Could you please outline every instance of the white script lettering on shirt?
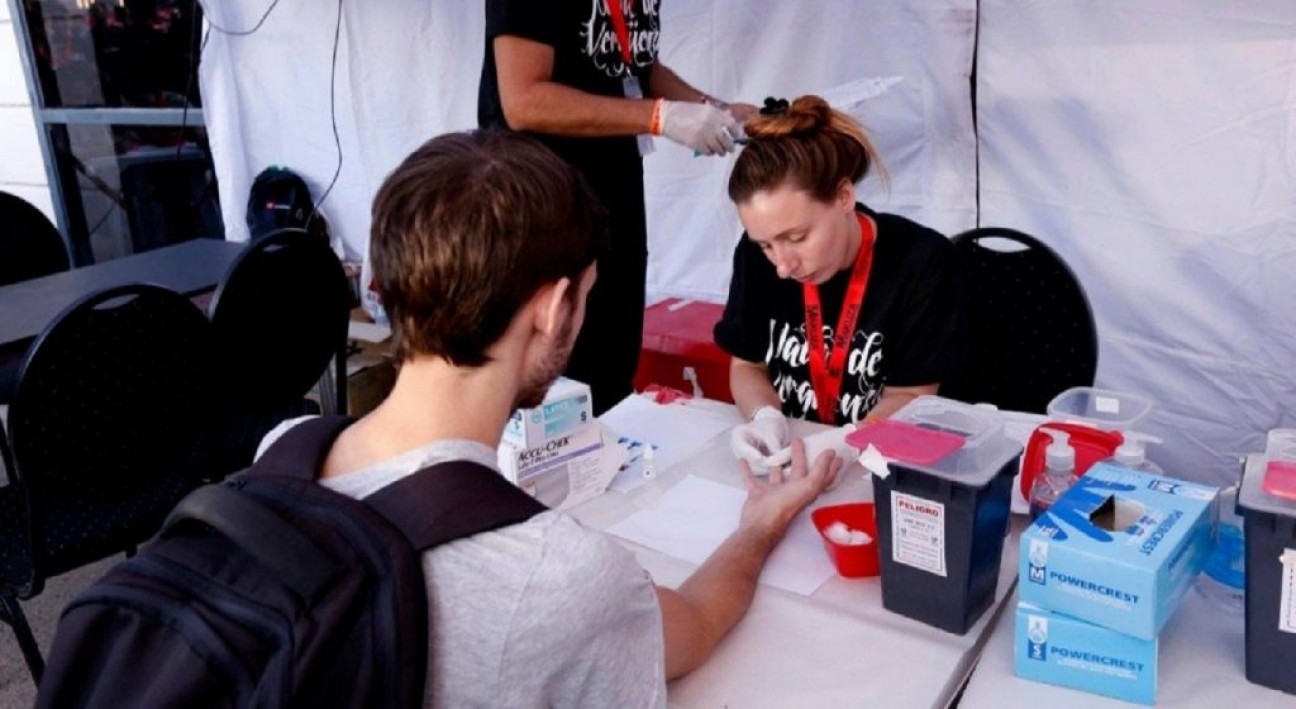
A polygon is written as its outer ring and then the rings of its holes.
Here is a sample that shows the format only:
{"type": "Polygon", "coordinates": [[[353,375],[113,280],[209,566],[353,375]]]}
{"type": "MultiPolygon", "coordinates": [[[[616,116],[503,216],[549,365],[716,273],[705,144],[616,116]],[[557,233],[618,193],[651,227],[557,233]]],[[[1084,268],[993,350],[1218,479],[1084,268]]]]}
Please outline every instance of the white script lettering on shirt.
{"type": "MultiPolygon", "coordinates": [[[[625,64],[620,49],[620,41],[607,9],[607,2],[619,2],[623,0],[591,0],[591,8],[588,20],[582,23],[582,36],[585,40],[584,53],[593,60],[596,67],[608,76],[615,77],[625,73],[625,64]]],[[[659,39],[659,31],[646,28],[640,29],[634,16],[625,12],[631,48],[632,63],[637,66],[646,66],[654,62],[659,39]]],[[[658,16],[659,0],[641,0],[643,16],[658,16]]]]}
{"type": "MultiPolygon", "coordinates": [[[[795,402],[803,418],[817,409],[817,401],[812,382],[798,377],[796,371],[805,368],[808,360],[809,346],[804,323],[794,329],[790,324],[771,319],[769,345],[765,357],[766,365],[772,365],[776,360],[785,364],[787,371],[776,373],[772,383],[782,402],[795,402]]],[[[848,351],[845,375],[858,380],[858,393],[844,390],[838,403],[838,410],[850,421],[857,421],[877,404],[881,391],[880,365],[882,358],[883,335],[879,330],[866,334],[857,329],[852,338],[852,348],[848,351]]],[[[825,323],[824,332],[825,360],[831,355],[833,328],[825,323]]]]}

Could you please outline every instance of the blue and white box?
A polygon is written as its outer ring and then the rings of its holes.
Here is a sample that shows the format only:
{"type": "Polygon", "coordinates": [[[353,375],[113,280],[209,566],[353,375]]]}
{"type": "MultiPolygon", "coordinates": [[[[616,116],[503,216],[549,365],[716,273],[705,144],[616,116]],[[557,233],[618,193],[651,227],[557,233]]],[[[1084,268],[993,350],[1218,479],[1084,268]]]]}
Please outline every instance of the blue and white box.
{"type": "Polygon", "coordinates": [[[507,423],[501,440],[520,449],[531,449],[543,446],[550,441],[575,434],[594,423],[590,388],[586,384],[562,376],[552,384],[543,402],[538,406],[514,411],[507,423]]]}
{"type": "Polygon", "coordinates": [[[1014,670],[1018,677],[1104,695],[1127,701],[1153,704],[1156,699],[1158,640],[1139,639],[1024,603],[1018,603],[1014,644],[1014,670]]]}
{"type": "Polygon", "coordinates": [[[1144,640],[1154,640],[1208,557],[1218,489],[1104,464],[1095,465],[1024,532],[1020,541],[1019,595],[1021,602],[1054,611],[1144,640]]]}

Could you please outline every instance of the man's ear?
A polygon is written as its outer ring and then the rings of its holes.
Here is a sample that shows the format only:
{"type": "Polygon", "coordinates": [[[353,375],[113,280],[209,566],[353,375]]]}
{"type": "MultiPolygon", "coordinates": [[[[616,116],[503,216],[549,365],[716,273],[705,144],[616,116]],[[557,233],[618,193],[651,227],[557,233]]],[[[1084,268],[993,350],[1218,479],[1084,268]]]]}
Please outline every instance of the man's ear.
{"type": "Polygon", "coordinates": [[[574,285],[569,277],[564,277],[555,282],[541,287],[533,297],[532,301],[534,306],[535,320],[534,325],[537,330],[548,336],[554,336],[560,331],[565,320],[571,316],[567,293],[574,285]]]}

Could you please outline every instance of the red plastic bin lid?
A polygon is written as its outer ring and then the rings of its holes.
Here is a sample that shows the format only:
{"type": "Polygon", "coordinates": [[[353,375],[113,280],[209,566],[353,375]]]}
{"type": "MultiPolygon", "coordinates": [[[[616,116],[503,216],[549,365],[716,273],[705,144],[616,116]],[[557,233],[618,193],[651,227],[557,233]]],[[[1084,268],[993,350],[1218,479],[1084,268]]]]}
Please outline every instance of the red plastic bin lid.
{"type": "Polygon", "coordinates": [[[1262,490],[1270,494],[1287,499],[1296,499],[1296,463],[1286,461],[1274,460],[1267,463],[1265,475],[1262,480],[1262,490]]]}
{"type": "Polygon", "coordinates": [[[908,422],[887,419],[875,423],[864,425],[846,436],[846,443],[863,451],[871,444],[883,455],[889,458],[922,465],[931,465],[963,446],[965,439],[957,434],[925,428],[908,422]]]}

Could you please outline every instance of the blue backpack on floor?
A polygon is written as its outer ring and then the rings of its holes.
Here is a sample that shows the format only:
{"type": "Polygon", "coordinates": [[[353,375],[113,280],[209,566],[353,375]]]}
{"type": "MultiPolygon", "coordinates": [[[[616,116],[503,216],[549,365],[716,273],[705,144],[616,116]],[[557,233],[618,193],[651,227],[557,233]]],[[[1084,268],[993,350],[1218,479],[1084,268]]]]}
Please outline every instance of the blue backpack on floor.
{"type": "Polygon", "coordinates": [[[491,469],[463,461],[428,466],[360,501],[327,489],[314,481],[334,440],[353,420],[343,417],[321,417],[299,424],[279,438],[249,470],[226,482],[198,488],[178,504],[155,539],[72,600],[61,617],[37,698],[37,707],[417,707],[423,704],[428,657],[428,616],[421,553],[442,543],[527,520],[546,508],[491,469]]]}

